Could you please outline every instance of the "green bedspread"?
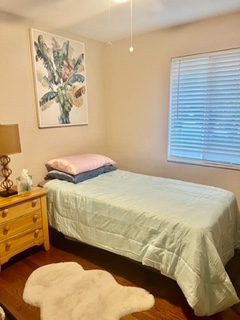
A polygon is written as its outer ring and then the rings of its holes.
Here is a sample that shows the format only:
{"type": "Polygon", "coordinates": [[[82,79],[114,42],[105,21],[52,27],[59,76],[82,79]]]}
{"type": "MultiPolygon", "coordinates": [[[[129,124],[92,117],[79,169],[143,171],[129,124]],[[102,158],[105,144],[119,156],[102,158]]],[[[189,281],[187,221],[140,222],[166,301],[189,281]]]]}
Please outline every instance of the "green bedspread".
{"type": "Polygon", "coordinates": [[[48,189],[49,217],[50,225],[68,236],[141,262],[145,265],[150,266],[175,279],[179,285],[196,315],[210,315],[225,309],[239,301],[234,288],[225,270],[224,266],[234,254],[234,248],[240,247],[240,232],[239,213],[235,197],[232,193],[222,189],[170,179],[148,176],[117,170],[75,185],[66,181],[54,180],[47,182],[44,187],[48,189]]]}

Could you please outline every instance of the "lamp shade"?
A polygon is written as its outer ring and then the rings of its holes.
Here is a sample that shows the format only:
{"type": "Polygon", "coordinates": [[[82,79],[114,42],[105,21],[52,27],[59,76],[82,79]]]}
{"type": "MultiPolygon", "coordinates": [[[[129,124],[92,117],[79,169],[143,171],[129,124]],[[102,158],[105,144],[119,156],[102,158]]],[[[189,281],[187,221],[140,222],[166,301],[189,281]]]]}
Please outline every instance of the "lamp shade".
{"type": "Polygon", "coordinates": [[[22,152],[21,151],[20,141],[18,125],[16,124],[11,124],[7,125],[0,125],[0,156],[5,155],[13,154],[22,152]]]}

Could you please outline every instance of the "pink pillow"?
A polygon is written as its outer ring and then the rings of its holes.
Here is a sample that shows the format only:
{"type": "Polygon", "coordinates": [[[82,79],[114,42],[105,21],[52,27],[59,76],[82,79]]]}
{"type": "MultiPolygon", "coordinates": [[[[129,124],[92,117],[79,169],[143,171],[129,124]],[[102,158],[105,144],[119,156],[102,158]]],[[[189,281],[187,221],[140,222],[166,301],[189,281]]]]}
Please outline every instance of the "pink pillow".
{"type": "Polygon", "coordinates": [[[81,155],[77,155],[67,156],[63,157],[54,159],[48,161],[46,165],[47,168],[51,167],[52,168],[72,175],[76,175],[82,172],[84,172],[96,169],[105,165],[115,165],[116,163],[111,159],[105,156],[97,154],[79,154],[81,155]]]}

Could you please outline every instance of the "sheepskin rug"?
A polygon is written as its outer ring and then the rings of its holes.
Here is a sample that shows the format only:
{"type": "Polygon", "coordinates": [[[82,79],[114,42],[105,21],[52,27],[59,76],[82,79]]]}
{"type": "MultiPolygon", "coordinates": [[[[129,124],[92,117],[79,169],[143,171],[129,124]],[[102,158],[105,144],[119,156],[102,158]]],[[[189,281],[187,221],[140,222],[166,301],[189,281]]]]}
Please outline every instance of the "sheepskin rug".
{"type": "Polygon", "coordinates": [[[63,262],[51,264],[38,268],[31,274],[26,283],[23,294],[24,301],[29,304],[40,308],[41,320],[114,320],[118,320],[125,315],[149,309],[154,305],[154,297],[144,289],[133,287],[128,287],[118,284],[111,274],[105,271],[99,270],[93,270],[85,271],[77,262],[63,262]]]}

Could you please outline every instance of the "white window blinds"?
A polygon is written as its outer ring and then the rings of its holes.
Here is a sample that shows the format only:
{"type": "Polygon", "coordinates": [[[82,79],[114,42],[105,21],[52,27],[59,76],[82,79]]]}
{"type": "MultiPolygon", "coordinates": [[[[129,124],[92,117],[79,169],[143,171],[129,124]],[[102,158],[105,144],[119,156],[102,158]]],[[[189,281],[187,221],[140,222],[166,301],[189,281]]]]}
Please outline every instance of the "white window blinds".
{"type": "Polygon", "coordinates": [[[170,103],[169,132],[169,142],[168,159],[172,161],[213,164],[232,166],[240,165],[240,50],[227,50],[219,52],[201,55],[172,59],[171,78],[170,103]]]}

